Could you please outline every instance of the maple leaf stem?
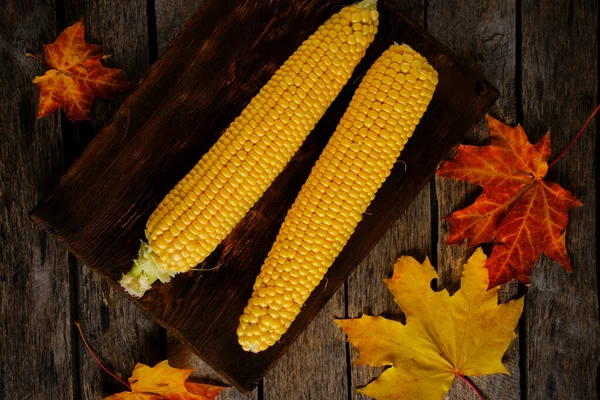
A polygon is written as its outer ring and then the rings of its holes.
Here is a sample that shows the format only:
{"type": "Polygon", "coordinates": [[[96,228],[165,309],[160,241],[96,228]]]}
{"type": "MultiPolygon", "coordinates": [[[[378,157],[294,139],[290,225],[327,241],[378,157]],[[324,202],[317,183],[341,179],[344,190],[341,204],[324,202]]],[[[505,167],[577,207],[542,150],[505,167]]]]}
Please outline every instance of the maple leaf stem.
{"type": "Polygon", "coordinates": [[[114,374],[103,365],[92,350],[89,345],[83,333],[80,325],[78,322],[74,322],[77,328],[85,346],[92,356],[98,365],[107,373],[115,379],[117,380],[125,386],[131,391],[133,391],[132,390],[131,386],[114,374]]]}
{"type": "Polygon", "coordinates": [[[28,57],[34,58],[35,59],[51,68],[52,68],[46,61],[35,55],[31,53],[26,53],[25,55],[28,57]]]}
{"type": "Polygon", "coordinates": [[[477,395],[481,400],[485,400],[484,396],[483,396],[474,384],[468,379],[458,372],[455,372],[455,375],[460,379],[464,381],[477,395]]]}
{"type": "Polygon", "coordinates": [[[600,109],[600,105],[598,105],[595,109],[590,115],[582,127],[577,134],[565,149],[549,164],[548,168],[550,168],[558,161],[565,156],[565,155],[569,150],[575,143],[579,138],[587,127],[596,114],[600,109]]]}

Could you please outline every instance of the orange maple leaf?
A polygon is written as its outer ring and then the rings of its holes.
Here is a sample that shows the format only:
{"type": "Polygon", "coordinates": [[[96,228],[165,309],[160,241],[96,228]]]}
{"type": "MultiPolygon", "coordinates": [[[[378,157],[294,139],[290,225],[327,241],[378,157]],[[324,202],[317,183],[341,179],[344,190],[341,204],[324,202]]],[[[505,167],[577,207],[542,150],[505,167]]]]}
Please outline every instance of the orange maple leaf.
{"type": "Polygon", "coordinates": [[[137,363],[129,380],[131,391],[121,392],[110,396],[104,399],[107,400],[213,400],[225,387],[189,382],[186,381],[193,370],[189,369],[178,369],[169,366],[167,360],[157,363],[153,368],[141,363],[137,363]]]}
{"type": "Polygon", "coordinates": [[[460,145],[456,156],[446,162],[436,174],[461,180],[483,187],[483,191],[473,204],[446,217],[452,226],[446,244],[461,244],[466,240],[469,247],[488,242],[494,243],[492,254],[486,264],[489,274],[491,288],[515,279],[527,284],[534,265],[542,252],[563,265],[567,270],[571,271],[571,263],[565,246],[565,232],[568,221],[567,210],[583,205],[573,194],[556,184],[543,180],[548,170],[547,162],[550,155],[550,136],[549,132],[535,144],[530,143],[522,127],[518,125],[513,128],[488,115],[491,146],[476,146],[460,145]]]}
{"type": "Polygon", "coordinates": [[[38,76],[32,81],[40,88],[40,94],[37,119],[41,118],[60,108],[64,110],[67,116],[72,122],[90,119],[89,113],[95,97],[99,97],[110,100],[117,94],[129,90],[132,86],[122,75],[120,69],[102,67],[101,59],[109,57],[103,54],[100,46],[86,43],[84,37],[84,24],[82,19],[66,29],[58,36],[55,42],[44,47],[44,55],[45,61],[52,69],[48,71],[42,76],[38,76]]]}

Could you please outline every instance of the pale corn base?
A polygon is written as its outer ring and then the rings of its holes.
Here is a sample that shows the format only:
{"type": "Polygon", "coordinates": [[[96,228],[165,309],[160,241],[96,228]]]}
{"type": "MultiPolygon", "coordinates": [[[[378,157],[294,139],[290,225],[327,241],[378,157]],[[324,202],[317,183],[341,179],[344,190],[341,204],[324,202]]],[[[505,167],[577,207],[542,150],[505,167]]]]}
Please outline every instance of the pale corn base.
{"type": "Polygon", "coordinates": [[[142,241],[137,257],[134,261],[134,267],[128,273],[123,275],[119,283],[125,289],[127,293],[134,297],[139,298],[143,296],[145,292],[151,288],[151,286],[157,279],[164,283],[169,282],[176,273],[166,271],[159,263],[150,246],[146,243],[142,241]]]}

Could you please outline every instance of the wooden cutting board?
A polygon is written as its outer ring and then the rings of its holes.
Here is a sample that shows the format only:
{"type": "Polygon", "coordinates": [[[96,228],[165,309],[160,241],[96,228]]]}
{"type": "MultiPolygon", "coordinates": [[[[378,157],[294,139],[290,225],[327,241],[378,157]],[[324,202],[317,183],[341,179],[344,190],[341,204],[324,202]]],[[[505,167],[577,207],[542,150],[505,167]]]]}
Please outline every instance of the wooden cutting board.
{"type": "MultiPolygon", "coordinates": [[[[380,32],[352,78],[288,166],[256,205],[201,267],[218,269],[212,272],[191,272],[177,277],[169,284],[157,285],[135,303],[189,346],[199,356],[240,390],[250,391],[282,355],[431,177],[437,166],[483,116],[498,97],[498,91],[471,70],[462,66],[434,39],[419,29],[388,1],[380,0],[380,32]],[[245,353],[237,343],[236,329],[239,317],[251,293],[253,284],[287,211],[343,113],[361,77],[376,58],[394,42],[407,43],[426,57],[439,73],[439,85],[430,106],[396,166],[376,197],[348,244],[306,303],[301,313],[278,344],[259,354],[245,353]]],[[[117,288],[120,275],[129,270],[136,255],[148,216],[167,193],[195,164],[276,70],[310,34],[333,13],[352,1],[335,0],[271,1],[207,0],[120,108],[112,120],[90,144],[49,195],[41,201],[31,214],[32,219],[54,235],[75,255],[117,288]]]]}

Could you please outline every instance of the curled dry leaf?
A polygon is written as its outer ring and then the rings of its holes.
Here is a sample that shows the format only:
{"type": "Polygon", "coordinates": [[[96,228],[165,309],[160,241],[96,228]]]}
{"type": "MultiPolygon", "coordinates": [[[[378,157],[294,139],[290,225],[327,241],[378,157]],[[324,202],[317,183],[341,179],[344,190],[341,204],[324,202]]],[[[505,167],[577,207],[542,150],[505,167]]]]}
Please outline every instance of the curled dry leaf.
{"type": "Polygon", "coordinates": [[[169,366],[167,360],[157,363],[153,368],[141,363],[137,363],[131,376],[128,380],[132,390],[115,394],[104,399],[107,400],[213,400],[226,387],[222,387],[196,383],[186,381],[193,370],[189,369],[178,369],[169,366]]]}
{"type": "Polygon", "coordinates": [[[483,191],[473,204],[464,209],[453,212],[445,219],[450,222],[451,230],[446,244],[461,244],[466,240],[470,248],[489,241],[494,244],[491,256],[486,265],[490,278],[490,288],[515,279],[527,284],[534,265],[542,252],[563,265],[567,270],[571,271],[571,263],[566,251],[565,234],[568,221],[567,210],[583,205],[571,193],[557,184],[543,180],[548,170],[547,162],[550,155],[550,134],[548,133],[535,144],[530,144],[522,127],[518,125],[514,128],[488,116],[491,146],[476,146],[460,145],[456,156],[446,162],[436,174],[440,176],[458,179],[483,187],[483,191]]]}
{"type": "Polygon", "coordinates": [[[431,289],[431,281],[439,277],[427,259],[421,264],[411,257],[401,257],[396,264],[392,278],[385,281],[396,302],[406,314],[406,324],[384,318],[364,315],[360,319],[335,320],[348,336],[348,341],[359,349],[360,356],[356,363],[374,366],[390,366],[374,381],[359,391],[377,399],[442,399],[451,386],[455,377],[476,376],[500,373],[509,374],[500,360],[515,336],[515,328],[523,308],[523,298],[498,305],[498,287],[488,290],[488,274],[484,267],[487,257],[479,248],[464,266],[460,290],[451,297],[445,289],[437,293],[431,289]]]}
{"type": "Polygon", "coordinates": [[[55,42],[44,47],[44,55],[45,61],[52,69],[47,71],[43,76],[38,76],[32,81],[40,88],[40,94],[37,118],[41,118],[60,108],[64,110],[68,118],[73,122],[90,119],[89,115],[94,98],[98,97],[111,100],[116,94],[129,90],[132,86],[122,75],[120,69],[106,68],[101,63],[101,59],[109,57],[103,54],[100,46],[86,43],[84,37],[84,24],[82,20],[65,29],[58,37],[55,42]]]}

